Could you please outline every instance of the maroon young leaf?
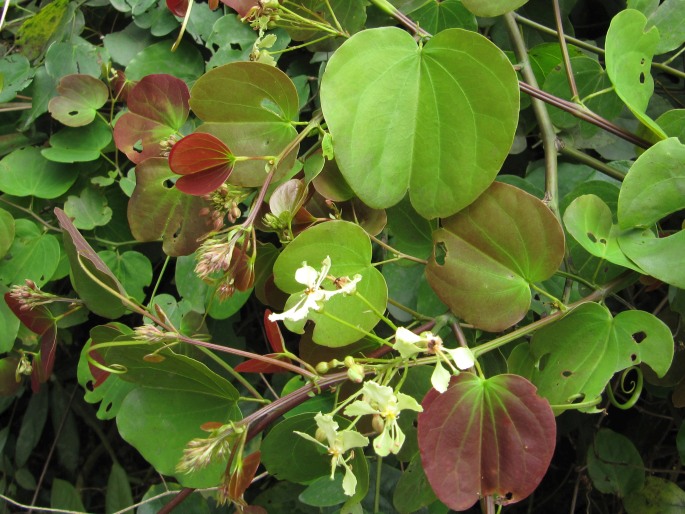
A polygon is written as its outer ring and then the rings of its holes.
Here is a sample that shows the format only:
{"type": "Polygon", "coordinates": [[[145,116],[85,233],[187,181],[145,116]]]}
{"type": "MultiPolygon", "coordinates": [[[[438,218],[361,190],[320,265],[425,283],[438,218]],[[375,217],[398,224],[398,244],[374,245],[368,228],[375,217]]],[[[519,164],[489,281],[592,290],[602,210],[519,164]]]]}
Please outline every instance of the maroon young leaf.
{"type": "Polygon", "coordinates": [[[280,353],[284,351],[284,339],[278,323],[269,319],[269,315],[272,314],[272,310],[266,309],[263,317],[265,331],[269,344],[275,353],[280,353]]]}
{"type": "Polygon", "coordinates": [[[48,109],[53,118],[65,125],[72,127],[77,127],[87,125],[95,119],[97,110],[103,106],[109,97],[109,91],[103,82],[89,75],[76,74],[66,76],[61,79],[57,88],[58,95],[52,98],[48,104],[48,109]]]}
{"type": "Polygon", "coordinates": [[[252,481],[260,464],[261,456],[261,452],[257,450],[243,459],[241,464],[230,477],[228,487],[228,495],[230,499],[236,501],[240,500],[252,481]]]}
{"type": "Polygon", "coordinates": [[[553,455],[556,437],[556,427],[554,415],[548,402],[536,394],[536,389],[529,381],[517,375],[499,375],[485,380],[470,373],[462,373],[453,379],[451,387],[442,395],[433,390],[423,399],[424,412],[418,415],[418,441],[425,473],[435,493],[444,504],[457,511],[466,510],[484,496],[494,496],[498,503],[507,504],[519,501],[531,494],[544,476],[553,455]]]}
{"type": "Polygon", "coordinates": [[[41,335],[40,342],[40,352],[33,361],[33,367],[31,377],[32,392],[36,393],[39,392],[41,384],[46,382],[50,377],[54,366],[57,343],[57,332],[56,325],[53,324],[48,330],[41,335]]]}
{"type": "MultiPolygon", "coordinates": [[[[91,374],[93,378],[92,387],[94,389],[101,385],[110,375],[110,373],[88,361],[88,366],[91,374]]],[[[92,359],[97,362],[103,366],[106,366],[106,362],[100,353],[95,350],[93,350],[88,353],[92,359]]]]}
{"type": "MultiPolygon", "coordinates": [[[[268,308],[264,315],[264,327],[268,342],[274,352],[265,356],[289,363],[293,362],[289,358],[278,355],[284,351],[284,340],[277,322],[271,321],[267,317],[272,313],[268,308]]],[[[277,365],[268,363],[254,359],[250,359],[241,363],[235,367],[236,371],[247,373],[278,373],[288,371],[277,365]]]]}
{"type": "Polygon", "coordinates": [[[222,185],[230,175],[235,159],[229,148],[219,139],[209,133],[196,132],[185,137],[173,145],[169,157],[169,166],[173,172],[183,176],[176,181],[176,188],[188,194],[199,196],[212,192],[222,185]]]}
{"type": "Polygon", "coordinates": [[[54,318],[46,307],[41,305],[36,306],[31,309],[22,309],[23,304],[8,292],[4,294],[5,301],[15,315],[28,329],[40,336],[55,324],[54,318]]]}
{"type": "Polygon", "coordinates": [[[166,0],[167,7],[171,12],[174,16],[181,17],[181,18],[185,17],[189,4],[189,0],[166,0]]]}
{"type": "Polygon", "coordinates": [[[221,0],[224,4],[230,7],[238,13],[240,17],[245,17],[253,7],[259,6],[259,0],[221,0]]]}
{"type": "Polygon", "coordinates": [[[117,147],[134,163],[139,163],[150,157],[160,156],[164,150],[161,143],[181,128],[187,118],[189,111],[189,89],[182,80],[167,74],[153,74],[143,78],[128,92],[127,103],[129,110],[120,117],[114,128],[114,140],[117,147]]]}

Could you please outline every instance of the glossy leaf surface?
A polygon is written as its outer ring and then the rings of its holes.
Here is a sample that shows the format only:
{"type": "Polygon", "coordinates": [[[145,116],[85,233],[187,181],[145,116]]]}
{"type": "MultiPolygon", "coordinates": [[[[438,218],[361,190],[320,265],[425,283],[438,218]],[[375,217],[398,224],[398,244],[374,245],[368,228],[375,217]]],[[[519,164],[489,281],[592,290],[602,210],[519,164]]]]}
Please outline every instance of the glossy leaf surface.
{"type": "Polygon", "coordinates": [[[553,413],[548,402],[536,394],[536,389],[528,380],[516,375],[498,375],[488,379],[482,379],[470,373],[462,373],[451,380],[452,384],[443,395],[432,390],[423,401],[424,412],[418,415],[418,438],[424,470],[431,486],[440,500],[453,510],[466,510],[484,496],[495,496],[498,502],[505,504],[517,502],[531,494],[543,477],[551,460],[556,441],[556,425],[553,413]]]}
{"type": "Polygon", "coordinates": [[[448,29],[434,37],[419,50],[409,33],[395,28],[381,28],[360,32],[344,43],[331,58],[322,79],[321,96],[322,108],[333,137],[336,159],[344,177],[363,202],[374,208],[389,207],[399,202],[409,188],[412,205],[423,217],[447,216],[467,206],[491,184],[512,143],[518,117],[519,95],[515,73],[505,55],[484,37],[476,33],[459,29],[448,29]]]}
{"type": "MultiPolygon", "coordinates": [[[[357,273],[363,277],[357,285],[357,291],[379,311],[383,311],[387,303],[387,288],[382,275],[371,263],[371,243],[367,234],[357,225],[344,221],[329,221],[315,226],[303,232],[284,249],[274,264],[274,274],[276,286],[292,296],[284,308],[290,308],[298,301],[305,286],[295,280],[295,271],[306,263],[319,271],[322,262],[328,255],[332,263],[330,274],[336,277],[346,276],[351,278],[357,273]]],[[[370,330],[378,323],[379,318],[365,302],[353,296],[335,295],[323,305],[326,312],[364,330],[370,330]]],[[[315,322],[313,337],[314,341],[321,345],[333,347],[345,346],[359,340],[363,335],[360,331],[345,325],[318,312],[310,311],[309,318],[315,322]]],[[[303,329],[303,322],[286,321],[286,326],[291,330],[301,333],[303,329]]],[[[328,290],[336,287],[327,279],[322,286],[328,290]]]]}
{"type": "Polygon", "coordinates": [[[670,366],[673,356],[673,338],[668,327],[659,319],[644,311],[633,310],[621,312],[614,318],[604,306],[594,303],[586,303],[571,311],[560,320],[536,332],[531,343],[531,350],[537,361],[544,360],[533,380],[542,396],[548,399],[552,405],[564,405],[578,400],[591,401],[600,395],[613,375],[617,372],[643,362],[655,371],[657,375],[663,376],[670,366]]]}
{"type": "Polygon", "coordinates": [[[438,252],[445,251],[444,258],[434,253],[426,269],[426,275],[431,286],[442,301],[446,303],[455,314],[478,327],[490,331],[500,331],[519,321],[529,309],[531,297],[529,284],[545,280],[556,271],[562,260],[564,251],[564,238],[562,230],[555,217],[543,202],[513,186],[496,182],[470,206],[452,217],[443,220],[442,227],[432,234],[438,252]]]}
{"type": "Polygon", "coordinates": [[[109,97],[108,89],[102,81],[89,75],[68,75],[61,79],[57,88],[58,95],[50,100],[48,108],[53,118],[65,125],[72,127],[84,126],[92,122],[95,118],[97,110],[103,106],[109,97]]]}
{"type": "Polygon", "coordinates": [[[222,185],[228,178],[233,169],[234,158],[229,148],[220,140],[210,134],[196,132],[185,137],[173,145],[169,157],[169,167],[173,172],[182,176],[176,182],[176,187],[181,191],[188,194],[199,196],[212,192],[222,185]]]}

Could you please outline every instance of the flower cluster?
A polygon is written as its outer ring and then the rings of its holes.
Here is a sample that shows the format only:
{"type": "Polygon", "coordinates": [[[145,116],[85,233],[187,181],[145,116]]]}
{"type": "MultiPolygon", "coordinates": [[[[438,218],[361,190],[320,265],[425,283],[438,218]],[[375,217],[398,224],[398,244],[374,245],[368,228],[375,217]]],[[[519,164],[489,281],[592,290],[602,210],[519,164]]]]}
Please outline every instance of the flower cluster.
{"type": "Polygon", "coordinates": [[[305,290],[301,293],[294,306],[282,313],[278,314],[274,313],[268,316],[270,321],[287,320],[295,322],[307,318],[310,310],[318,312],[322,310],[324,303],[334,296],[341,294],[349,295],[356,293],[356,286],[362,277],[358,274],[352,278],[346,277],[337,278],[329,277],[329,273],[331,266],[331,260],[328,255],[322,262],[322,267],[319,271],[303,262],[303,266],[296,270],[295,278],[297,282],[306,286],[305,290]],[[333,290],[326,290],[321,287],[323,282],[328,277],[335,282],[337,289],[333,290]]]}
{"type": "Polygon", "coordinates": [[[418,335],[405,328],[399,327],[396,332],[393,348],[404,358],[411,358],[423,352],[439,356],[430,382],[436,390],[441,393],[446,391],[452,374],[442,366],[441,361],[445,362],[452,372],[456,373],[460,370],[468,369],[474,366],[475,360],[473,353],[467,348],[461,347],[454,349],[445,348],[441,338],[429,332],[424,332],[418,335]]]}

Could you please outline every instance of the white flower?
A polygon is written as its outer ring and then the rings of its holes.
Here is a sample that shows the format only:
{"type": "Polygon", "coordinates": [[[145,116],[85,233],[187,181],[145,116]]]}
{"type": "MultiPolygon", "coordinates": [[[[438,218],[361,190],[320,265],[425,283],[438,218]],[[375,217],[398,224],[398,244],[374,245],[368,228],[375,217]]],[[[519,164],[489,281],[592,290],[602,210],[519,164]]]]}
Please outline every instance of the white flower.
{"type": "Polygon", "coordinates": [[[337,466],[342,466],[345,470],[345,475],[343,479],[343,487],[344,493],[348,496],[353,496],[356,489],[357,480],[348,462],[353,456],[353,452],[346,460],[343,455],[354,448],[363,447],[368,446],[369,439],[355,431],[345,430],[338,432],[338,424],[330,414],[323,414],[320,412],[315,416],[315,420],[320,431],[325,435],[328,445],[324,444],[308,434],[297,431],[295,433],[306,439],[311,441],[326,449],[331,458],[331,472],[330,479],[334,478],[335,470],[337,466]]]}
{"type": "Polygon", "coordinates": [[[338,280],[339,288],[332,290],[326,290],[321,288],[323,281],[328,278],[331,265],[330,257],[328,255],[322,262],[321,272],[303,262],[302,266],[295,271],[295,280],[306,287],[293,307],[280,314],[272,313],[269,317],[269,321],[286,320],[296,322],[307,318],[310,310],[319,311],[323,308],[323,304],[332,297],[339,294],[349,295],[356,293],[356,284],[363,278],[358,274],[351,279],[344,277],[338,280]]]}
{"type": "Polygon", "coordinates": [[[397,454],[402,447],[405,437],[397,422],[401,410],[410,410],[422,413],[423,409],[413,397],[400,393],[395,394],[392,388],[387,386],[382,386],[372,381],[367,381],[362,388],[363,399],[351,403],[344,411],[345,415],[359,416],[368,414],[380,416],[383,421],[383,429],[381,433],[374,441],[373,446],[376,453],[380,456],[386,456],[391,453],[397,454]]]}
{"type": "Polygon", "coordinates": [[[474,366],[475,360],[473,353],[467,348],[461,347],[454,349],[444,348],[442,339],[431,332],[424,332],[418,335],[403,327],[399,327],[396,332],[393,348],[404,358],[410,358],[421,352],[433,354],[439,357],[431,377],[431,383],[436,390],[441,393],[446,391],[452,374],[442,366],[441,359],[456,373],[460,370],[468,369],[474,366]],[[456,366],[452,365],[452,360],[456,366]]]}

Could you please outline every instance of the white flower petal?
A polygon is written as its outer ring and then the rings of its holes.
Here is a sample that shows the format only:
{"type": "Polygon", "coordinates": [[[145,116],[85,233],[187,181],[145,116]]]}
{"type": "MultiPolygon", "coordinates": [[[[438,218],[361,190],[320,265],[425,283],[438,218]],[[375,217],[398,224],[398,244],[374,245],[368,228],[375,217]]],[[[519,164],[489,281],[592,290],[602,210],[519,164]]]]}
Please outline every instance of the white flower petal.
{"type": "Polygon", "coordinates": [[[451,375],[447,370],[442,367],[440,361],[437,361],[435,368],[431,377],[431,382],[434,389],[440,393],[444,393],[448,387],[451,375]]]}
{"type": "Polygon", "coordinates": [[[351,468],[347,463],[342,463],[345,468],[345,474],[343,480],[343,490],[345,495],[349,496],[353,496],[356,490],[357,480],[351,468]]]}
{"type": "Polygon", "coordinates": [[[346,452],[353,448],[363,448],[369,444],[369,439],[358,432],[351,430],[344,430],[338,434],[339,437],[342,444],[343,451],[346,452]]]}
{"type": "Polygon", "coordinates": [[[418,412],[423,412],[422,406],[418,403],[416,399],[408,395],[401,393],[397,393],[398,403],[398,411],[406,410],[410,410],[418,412]]]}
{"type": "Polygon", "coordinates": [[[396,332],[395,338],[396,342],[400,342],[408,344],[415,344],[420,342],[423,340],[422,337],[403,327],[399,327],[396,332]]]}
{"type": "Polygon", "coordinates": [[[362,392],[365,398],[371,402],[376,402],[378,406],[379,411],[385,411],[391,403],[396,404],[396,398],[393,389],[388,386],[382,386],[373,381],[367,381],[362,388],[362,392]]]}
{"type": "Polygon", "coordinates": [[[321,429],[325,434],[330,447],[336,442],[337,436],[337,431],[339,426],[337,422],[333,418],[330,414],[322,414],[320,411],[314,418],[319,429],[321,429]]]}
{"type": "Polygon", "coordinates": [[[302,267],[298,268],[295,273],[295,280],[299,283],[307,286],[313,288],[316,283],[319,276],[319,272],[315,269],[304,262],[302,267]]]}
{"type": "Polygon", "coordinates": [[[374,439],[373,445],[375,453],[383,458],[391,453],[395,453],[398,451],[393,451],[395,443],[393,440],[389,430],[388,431],[387,426],[380,435],[374,439]]]}
{"type": "Polygon", "coordinates": [[[416,344],[407,342],[407,341],[401,339],[397,339],[393,345],[393,349],[399,352],[402,358],[409,358],[425,350],[418,347],[416,344]]]}
{"type": "Polygon", "coordinates": [[[475,360],[474,356],[471,350],[463,347],[460,347],[455,349],[445,349],[450,355],[459,369],[464,370],[468,369],[474,366],[475,360]]]}
{"type": "Polygon", "coordinates": [[[357,416],[369,414],[376,414],[379,412],[364,401],[358,400],[345,407],[344,414],[348,416],[357,416]]]}

